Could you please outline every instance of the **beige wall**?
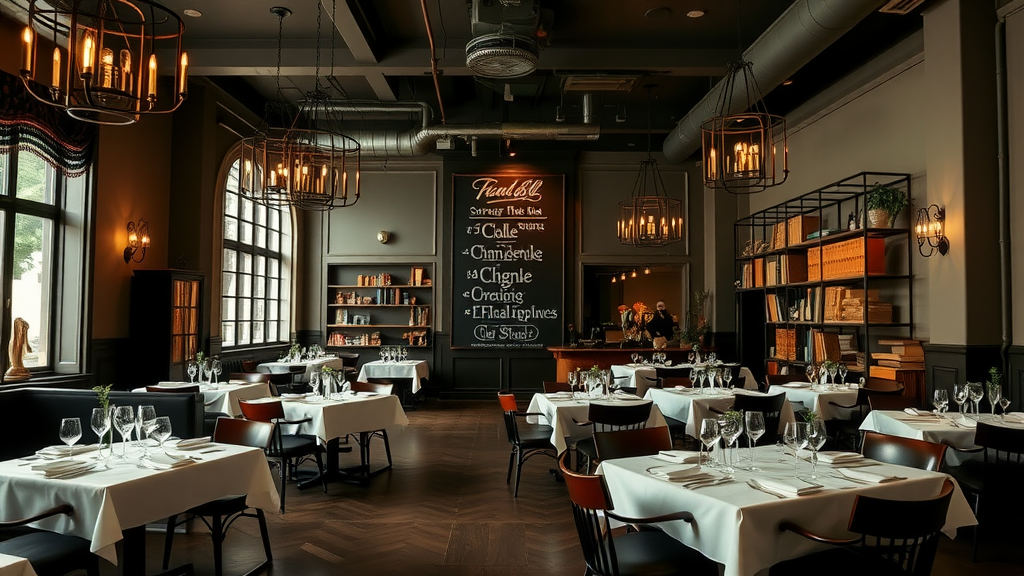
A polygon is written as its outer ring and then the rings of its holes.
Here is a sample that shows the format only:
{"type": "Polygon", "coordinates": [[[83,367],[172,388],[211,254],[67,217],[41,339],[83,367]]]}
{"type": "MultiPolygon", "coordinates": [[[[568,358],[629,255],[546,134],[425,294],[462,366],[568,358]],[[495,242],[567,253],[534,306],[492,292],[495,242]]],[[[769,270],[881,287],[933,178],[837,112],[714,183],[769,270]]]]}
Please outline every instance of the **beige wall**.
{"type": "MultiPolygon", "coordinates": [[[[1024,219],[1024,170],[1018,167],[1024,167],[1024,107],[1017,105],[1008,108],[1010,184],[1012,285],[1016,287],[1024,286],[1024,227],[1019,225],[1024,219]]],[[[1006,23],[1006,35],[1008,102],[1024,103],[1024,10],[1008,17],[1006,23]]],[[[1018,298],[1014,304],[1012,312],[1013,344],[1018,345],[1024,343],[1024,306],[1018,298]]]]}

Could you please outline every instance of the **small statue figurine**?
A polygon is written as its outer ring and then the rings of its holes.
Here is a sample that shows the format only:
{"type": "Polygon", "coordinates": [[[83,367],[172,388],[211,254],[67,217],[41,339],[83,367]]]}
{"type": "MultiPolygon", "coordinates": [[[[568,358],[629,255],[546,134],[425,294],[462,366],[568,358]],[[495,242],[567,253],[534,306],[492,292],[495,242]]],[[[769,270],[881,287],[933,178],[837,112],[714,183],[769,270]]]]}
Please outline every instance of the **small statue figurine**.
{"type": "Polygon", "coordinates": [[[14,327],[12,336],[9,347],[9,353],[11,365],[7,370],[3,379],[10,381],[26,380],[31,377],[31,373],[23,366],[23,359],[25,352],[33,352],[29,344],[27,334],[30,325],[23,319],[19,317],[14,320],[14,327]]]}

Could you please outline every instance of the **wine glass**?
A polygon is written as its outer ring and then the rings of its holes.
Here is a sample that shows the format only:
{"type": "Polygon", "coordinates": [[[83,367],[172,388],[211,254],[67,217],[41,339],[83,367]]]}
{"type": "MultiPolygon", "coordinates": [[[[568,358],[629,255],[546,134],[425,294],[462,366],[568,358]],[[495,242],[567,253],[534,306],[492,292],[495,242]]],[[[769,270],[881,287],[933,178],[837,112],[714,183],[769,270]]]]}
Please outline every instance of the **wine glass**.
{"type": "Polygon", "coordinates": [[[724,381],[727,388],[732,388],[731,382],[733,378],[732,369],[725,369],[723,376],[724,381]]]}
{"type": "Polygon", "coordinates": [[[732,476],[736,470],[733,465],[734,457],[734,449],[733,445],[743,431],[743,421],[739,418],[726,418],[718,422],[721,433],[721,436],[728,453],[728,462],[725,469],[727,475],[732,476]]]}
{"type": "MultiPolygon", "coordinates": [[[[110,412],[103,408],[93,408],[90,421],[91,428],[98,438],[98,453],[96,459],[102,459],[102,450],[105,435],[109,432],[111,425],[110,412]]],[[[111,452],[112,454],[112,445],[111,452]]]]}
{"type": "Polygon", "coordinates": [[[1005,417],[1006,413],[1007,413],[1007,409],[1011,402],[1009,398],[1003,397],[999,400],[999,404],[1002,411],[1002,417],[1006,418],[1005,417]]]}
{"type": "Polygon", "coordinates": [[[190,384],[195,384],[195,378],[199,371],[199,367],[197,362],[193,359],[188,361],[186,370],[188,375],[190,379],[190,384]]]}
{"type": "Polygon", "coordinates": [[[216,356],[211,363],[211,369],[215,377],[214,383],[219,383],[219,377],[223,370],[222,362],[216,356]]]}
{"type": "Polygon", "coordinates": [[[979,402],[984,396],[985,391],[981,383],[977,382],[972,383],[968,382],[968,396],[973,405],[973,413],[977,416],[979,413],[979,402]]]}
{"type": "Polygon", "coordinates": [[[688,359],[688,363],[692,365],[693,363],[694,365],[695,357],[695,352],[691,351],[692,352],[689,352],[687,357],[688,359]]]}
{"type": "Polygon", "coordinates": [[[964,410],[963,405],[966,401],[968,397],[967,387],[966,384],[961,384],[953,383],[953,399],[958,405],[958,413],[963,414],[964,410]]]}
{"type": "Polygon", "coordinates": [[[827,371],[831,384],[834,385],[835,383],[835,378],[837,374],[838,370],[838,366],[834,363],[830,365],[827,371]]]}
{"type": "Polygon", "coordinates": [[[146,422],[147,434],[158,442],[158,447],[160,451],[164,451],[163,443],[170,436],[172,429],[170,418],[167,416],[160,416],[146,422]]]}
{"type": "Polygon", "coordinates": [[[1001,391],[1001,387],[999,383],[987,382],[987,396],[990,403],[991,411],[991,415],[995,416],[995,408],[1002,396],[1001,391]]]}
{"type": "Polygon", "coordinates": [[[753,449],[757,441],[766,431],[763,413],[759,411],[748,411],[744,413],[745,421],[745,429],[748,440],[748,446],[750,450],[751,467],[750,470],[756,471],[761,470],[756,467],[754,451],[753,449]]]}
{"type": "Polygon", "coordinates": [[[858,387],[860,388],[864,388],[866,384],[866,380],[863,376],[859,378],[858,383],[858,387]]]}
{"type": "Polygon", "coordinates": [[[146,440],[144,423],[155,418],[156,414],[155,407],[151,405],[140,405],[136,413],[136,421],[135,425],[138,441],[138,445],[143,448],[143,459],[148,455],[148,444],[146,440]]]}
{"type": "Polygon", "coordinates": [[[132,406],[117,406],[114,412],[114,417],[113,422],[114,426],[121,435],[123,448],[119,459],[127,459],[127,450],[128,440],[132,430],[134,429],[135,423],[134,411],[132,406]]]}
{"type": "Polygon", "coordinates": [[[840,363],[838,369],[838,373],[840,380],[840,386],[845,388],[845,378],[848,372],[848,369],[845,363],[840,363]]]}
{"type": "Polygon", "coordinates": [[[805,372],[809,382],[814,383],[814,374],[815,368],[813,363],[808,363],[805,368],[805,372]]]}
{"type": "Polygon", "coordinates": [[[200,366],[203,378],[212,386],[212,368],[210,360],[206,359],[200,366]]]}
{"type": "Polygon", "coordinates": [[[321,374],[319,370],[315,370],[311,372],[309,382],[313,396],[318,398],[319,394],[320,386],[321,374]]]}
{"type": "Polygon", "coordinates": [[[937,411],[941,414],[945,413],[948,408],[948,392],[944,389],[938,389],[934,391],[933,401],[933,405],[937,411]]]}
{"type": "Polygon", "coordinates": [[[74,445],[82,436],[82,430],[79,418],[75,417],[73,418],[63,418],[60,425],[59,435],[61,440],[68,445],[69,451],[69,457],[74,455],[74,445]]]}
{"type": "Polygon", "coordinates": [[[711,466],[711,456],[710,451],[711,447],[715,445],[721,437],[721,433],[718,420],[710,418],[705,418],[701,423],[699,435],[702,444],[701,455],[699,462],[703,465],[711,466]],[[708,451],[707,458],[703,457],[705,447],[708,451]]]}
{"type": "Polygon", "coordinates": [[[817,453],[827,440],[827,433],[824,421],[819,418],[808,424],[807,430],[807,446],[812,450],[812,473],[811,478],[816,480],[817,453]]]}
{"type": "Polygon", "coordinates": [[[638,354],[634,352],[634,353],[629,354],[633,364],[637,364],[638,354]]]}
{"type": "Polygon", "coordinates": [[[784,431],[783,439],[785,444],[793,451],[794,461],[794,476],[798,471],[798,461],[799,463],[798,451],[807,447],[808,443],[808,424],[801,422],[787,422],[784,431]]]}

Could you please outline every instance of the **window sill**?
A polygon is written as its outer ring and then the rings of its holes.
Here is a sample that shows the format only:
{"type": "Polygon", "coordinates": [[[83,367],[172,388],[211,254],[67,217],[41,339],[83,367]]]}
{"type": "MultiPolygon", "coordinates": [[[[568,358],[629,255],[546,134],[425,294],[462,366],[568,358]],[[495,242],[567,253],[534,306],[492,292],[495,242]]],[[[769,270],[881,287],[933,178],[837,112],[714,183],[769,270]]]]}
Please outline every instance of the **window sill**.
{"type": "Polygon", "coordinates": [[[16,381],[4,381],[0,386],[0,390],[9,390],[13,389],[34,387],[41,388],[62,388],[89,389],[93,384],[93,374],[59,374],[51,372],[35,374],[29,379],[16,381]]]}

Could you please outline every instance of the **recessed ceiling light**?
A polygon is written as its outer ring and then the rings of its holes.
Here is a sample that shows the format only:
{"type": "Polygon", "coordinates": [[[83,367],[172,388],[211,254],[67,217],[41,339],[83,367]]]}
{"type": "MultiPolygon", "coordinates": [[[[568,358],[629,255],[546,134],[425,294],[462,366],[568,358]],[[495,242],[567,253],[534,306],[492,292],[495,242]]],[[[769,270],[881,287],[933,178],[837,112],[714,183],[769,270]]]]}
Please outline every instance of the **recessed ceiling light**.
{"type": "Polygon", "coordinates": [[[645,16],[647,19],[654,20],[662,19],[672,14],[671,8],[662,6],[662,7],[653,8],[645,12],[645,16]]]}
{"type": "Polygon", "coordinates": [[[783,87],[784,86],[788,86],[794,83],[792,79],[787,79],[782,82],[783,87]]]}
{"type": "Polygon", "coordinates": [[[690,18],[699,18],[705,15],[705,11],[701,10],[692,10],[688,12],[687,12],[686,16],[690,18]]]}
{"type": "Polygon", "coordinates": [[[202,14],[199,10],[191,9],[184,9],[182,13],[186,16],[193,17],[197,18],[202,16],[202,14]]]}

